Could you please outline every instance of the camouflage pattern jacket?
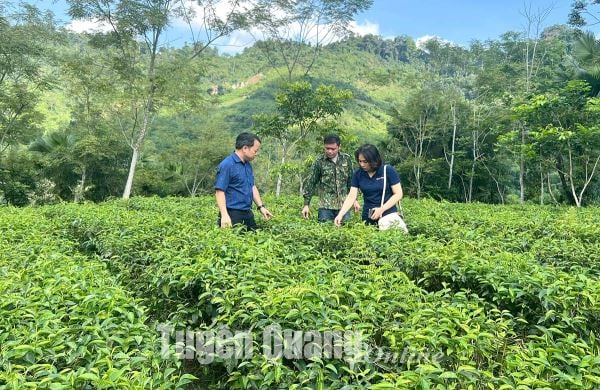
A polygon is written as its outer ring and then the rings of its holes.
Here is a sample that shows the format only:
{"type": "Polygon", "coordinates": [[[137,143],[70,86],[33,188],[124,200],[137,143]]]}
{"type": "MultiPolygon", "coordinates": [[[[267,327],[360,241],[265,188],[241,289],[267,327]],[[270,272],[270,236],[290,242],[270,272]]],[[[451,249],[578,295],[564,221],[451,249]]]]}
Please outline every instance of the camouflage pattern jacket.
{"type": "Polygon", "coordinates": [[[335,163],[324,155],[319,156],[313,165],[310,175],[307,180],[304,191],[304,205],[309,205],[312,197],[316,193],[319,197],[319,208],[334,209],[339,210],[351,186],[353,171],[352,159],[348,154],[338,153],[338,157],[335,163]]]}

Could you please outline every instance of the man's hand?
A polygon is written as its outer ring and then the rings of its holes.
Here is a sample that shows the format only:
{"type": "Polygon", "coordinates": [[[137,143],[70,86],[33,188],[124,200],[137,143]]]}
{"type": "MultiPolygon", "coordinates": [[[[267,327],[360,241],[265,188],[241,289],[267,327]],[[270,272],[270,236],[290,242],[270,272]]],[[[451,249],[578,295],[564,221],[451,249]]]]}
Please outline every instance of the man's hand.
{"type": "Polygon", "coordinates": [[[310,210],[308,205],[307,205],[305,206],[304,206],[301,212],[303,217],[306,219],[308,219],[310,215],[310,210]]]}
{"type": "Polygon", "coordinates": [[[260,210],[261,213],[266,220],[268,220],[272,218],[273,216],[271,212],[265,207],[261,207],[260,210]]]}
{"type": "Polygon", "coordinates": [[[221,228],[229,228],[232,226],[232,222],[230,216],[227,214],[221,216],[221,228]]]}
{"type": "Polygon", "coordinates": [[[355,200],[353,207],[354,207],[354,210],[357,214],[360,211],[361,207],[358,201],[355,200]]]}

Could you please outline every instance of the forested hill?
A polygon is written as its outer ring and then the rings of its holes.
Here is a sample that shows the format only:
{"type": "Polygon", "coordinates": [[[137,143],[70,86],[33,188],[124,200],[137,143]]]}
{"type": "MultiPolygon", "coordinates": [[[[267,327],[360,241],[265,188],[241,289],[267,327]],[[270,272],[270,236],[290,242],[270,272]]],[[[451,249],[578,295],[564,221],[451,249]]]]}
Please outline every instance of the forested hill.
{"type": "Polygon", "coordinates": [[[594,69],[600,44],[592,35],[565,25],[549,26],[532,36],[513,31],[486,42],[473,41],[467,48],[434,38],[418,46],[412,37],[353,36],[322,46],[272,39],[258,42],[237,55],[220,55],[216,49],[191,45],[179,48],[160,46],[154,54],[138,37],[118,46],[114,34],[79,35],[62,31],[39,14],[24,20],[3,16],[0,28],[3,79],[0,83],[0,204],[36,204],[67,200],[99,201],[124,195],[170,195],[191,196],[212,191],[215,167],[233,148],[234,135],[242,131],[255,131],[263,137],[263,149],[255,164],[257,182],[263,191],[275,191],[279,180],[282,193],[298,194],[311,162],[321,150],[321,135],[334,131],[342,134],[344,151],[351,153],[361,143],[370,142],[379,145],[387,161],[398,168],[406,195],[464,202],[509,203],[513,202],[564,203],[580,206],[600,202],[600,153],[599,102],[596,98],[600,86],[594,69]]]}

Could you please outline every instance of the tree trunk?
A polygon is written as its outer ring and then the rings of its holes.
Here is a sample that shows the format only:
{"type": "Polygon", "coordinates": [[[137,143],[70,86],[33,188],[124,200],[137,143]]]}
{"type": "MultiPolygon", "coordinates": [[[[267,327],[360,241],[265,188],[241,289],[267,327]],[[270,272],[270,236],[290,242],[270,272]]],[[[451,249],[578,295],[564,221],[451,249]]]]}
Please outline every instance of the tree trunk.
{"type": "Polygon", "coordinates": [[[492,172],[484,161],[481,162],[483,166],[487,171],[490,177],[494,182],[496,186],[496,188],[500,198],[501,204],[505,204],[503,193],[499,182],[495,177],[492,172]]]}
{"type": "Polygon", "coordinates": [[[471,173],[469,179],[469,183],[468,194],[467,203],[471,203],[472,202],[473,184],[474,178],[474,174],[476,161],[474,158],[471,168],[471,173]]]}
{"type": "Polygon", "coordinates": [[[129,199],[132,189],[135,172],[139,156],[141,150],[150,125],[150,120],[154,107],[154,96],[158,87],[156,77],[156,60],[158,44],[159,34],[155,34],[152,41],[150,59],[148,67],[148,75],[147,79],[148,85],[148,91],[147,100],[144,106],[142,125],[134,143],[132,145],[133,152],[127,181],[123,194],[123,199],[129,199]]]}
{"type": "Polygon", "coordinates": [[[543,205],[544,203],[544,199],[543,201],[544,195],[544,177],[542,168],[540,165],[540,205],[543,205]]]}
{"type": "MultiPolygon", "coordinates": [[[[276,188],[276,196],[278,199],[281,193],[282,183],[283,176],[280,169],[278,174],[276,188]]],[[[287,148],[284,146],[282,154],[281,163],[281,167],[282,169],[287,159],[287,148]]]]}
{"type": "Polygon", "coordinates": [[[417,199],[420,199],[421,197],[421,190],[422,192],[421,183],[421,168],[420,163],[417,163],[414,167],[414,172],[416,180],[417,192],[417,199]]]}
{"type": "Polygon", "coordinates": [[[575,200],[570,190],[570,186],[564,173],[564,162],[561,154],[558,154],[556,158],[556,166],[559,176],[563,193],[568,200],[570,204],[576,204],[575,200]]]}
{"type": "Polygon", "coordinates": [[[125,199],[129,199],[131,194],[134,176],[138,160],[139,152],[137,147],[134,147],[133,150],[130,165],[127,181],[125,187],[122,198],[125,199]]]}
{"type": "Polygon", "coordinates": [[[452,137],[451,150],[449,166],[448,189],[450,189],[452,184],[453,170],[454,161],[455,153],[455,144],[457,128],[456,112],[456,108],[454,104],[451,104],[451,109],[453,124],[453,132],[452,137]]]}
{"type": "MultiPolygon", "coordinates": [[[[156,86],[152,80],[150,87],[150,90],[147,102],[144,109],[144,115],[141,127],[136,140],[133,144],[132,149],[133,150],[128,177],[123,194],[123,199],[129,199],[132,189],[134,177],[140,152],[144,141],[147,134],[150,123],[150,118],[154,103],[153,97],[156,86]]],[[[154,68],[154,59],[151,62],[151,75],[150,79],[153,80],[154,68]]]]}
{"type": "Polygon", "coordinates": [[[281,172],[279,173],[278,174],[276,186],[276,197],[278,198],[280,196],[282,184],[282,176],[281,172]]]}
{"type": "Polygon", "coordinates": [[[546,175],[547,182],[547,186],[549,194],[551,198],[555,204],[558,204],[558,202],[555,197],[552,191],[552,188],[550,180],[550,175],[548,172],[546,175]]]}
{"type": "Polygon", "coordinates": [[[573,179],[574,175],[574,165],[572,157],[572,153],[569,148],[569,175],[572,194],[578,208],[582,206],[582,202],[583,196],[589,184],[593,178],[599,162],[600,162],[600,154],[595,162],[590,174],[588,174],[588,167],[589,159],[586,159],[585,168],[585,175],[584,182],[578,195],[577,193],[573,179]]]}
{"type": "Polygon", "coordinates": [[[525,158],[524,154],[522,150],[525,144],[525,130],[524,125],[521,130],[521,149],[519,159],[519,174],[520,196],[520,202],[524,204],[525,198],[525,158]]]}
{"type": "Polygon", "coordinates": [[[472,142],[473,140],[472,149],[472,157],[473,157],[472,161],[471,172],[469,176],[469,183],[466,201],[469,203],[472,201],[472,196],[474,176],[475,168],[478,158],[478,131],[474,130],[472,133],[472,142]]]}
{"type": "Polygon", "coordinates": [[[85,167],[83,167],[82,172],[80,183],[77,187],[75,191],[74,197],[74,201],[75,203],[79,203],[81,199],[83,199],[84,192],[85,190],[86,171],[85,167]]]}

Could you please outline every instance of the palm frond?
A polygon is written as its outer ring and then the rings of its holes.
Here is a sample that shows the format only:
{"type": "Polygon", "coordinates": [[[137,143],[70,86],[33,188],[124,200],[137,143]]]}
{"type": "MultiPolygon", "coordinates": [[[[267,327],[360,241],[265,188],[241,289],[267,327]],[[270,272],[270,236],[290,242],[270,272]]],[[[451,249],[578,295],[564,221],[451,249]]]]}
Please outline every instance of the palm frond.
{"type": "Polygon", "coordinates": [[[582,63],[582,65],[589,65],[596,64],[600,63],[600,42],[596,40],[595,35],[591,32],[587,32],[580,35],[576,41],[573,48],[573,53],[576,59],[582,63]]]}

